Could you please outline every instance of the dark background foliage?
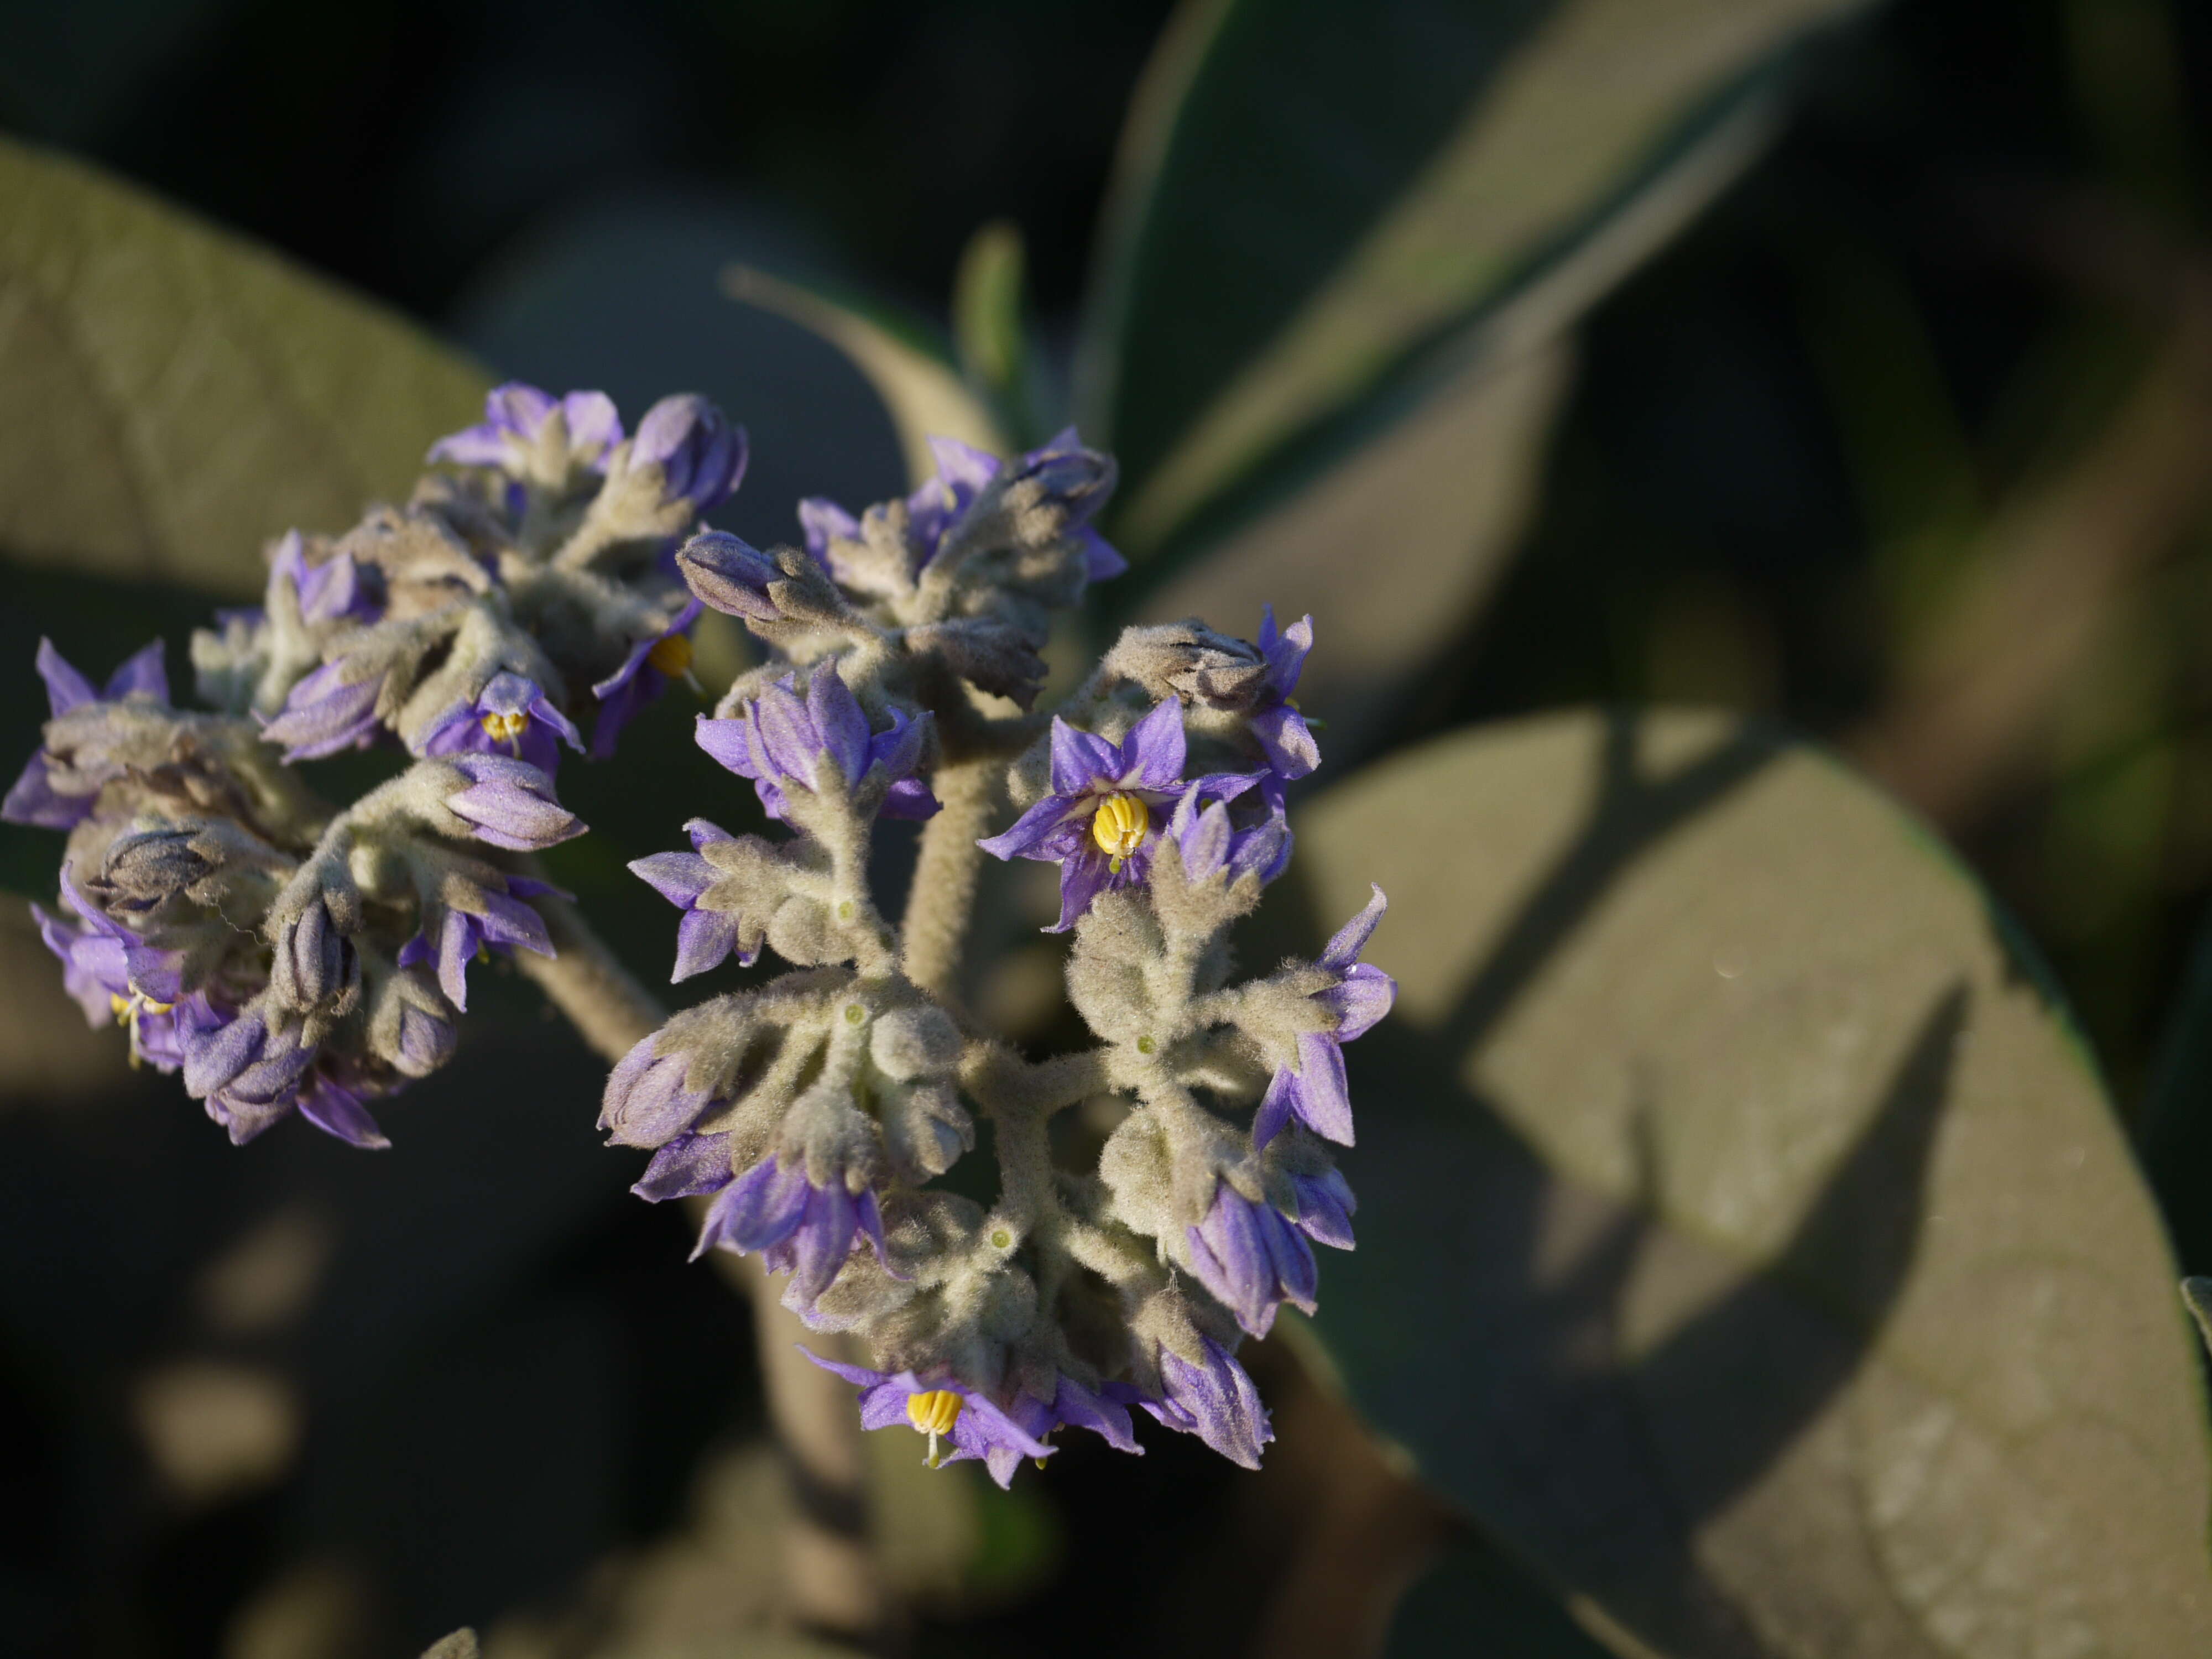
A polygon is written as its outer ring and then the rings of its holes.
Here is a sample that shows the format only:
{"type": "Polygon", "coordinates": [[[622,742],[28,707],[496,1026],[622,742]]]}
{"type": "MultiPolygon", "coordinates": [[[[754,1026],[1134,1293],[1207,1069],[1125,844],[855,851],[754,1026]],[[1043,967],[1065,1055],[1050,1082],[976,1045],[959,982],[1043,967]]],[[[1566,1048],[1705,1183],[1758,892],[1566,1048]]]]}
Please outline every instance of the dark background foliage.
{"type": "MultiPolygon", "coordinates": [[[[1393,745],[1487,717],[1589,700],[1692,701],[1775,714],[1853,753],[1935,817],[2025,926],[2087,1030],[2191,1269],[2212,1271],[2212,1105],[2184,1009],[2212,999],[2212,955],[2192,973],[2212,865],[2212,444],[2191,478],[2132,471],[2125,416],[2145,377],[2171,359],[2197,432],[2212,434],[2203,210],[2212,146],[2212,12],[2160,0],[1904,0],[1853,27],[1814,64],[1783,137],[1743,181],[1590,318],[1534,525],[1506,582],[1468,636],[1401,697],[1393,745]],[[2166,490],[2168,531],[2147,549],[2125,538],[2085,592],[2097,626],[2000,750],[1938,717],[1946,674],[1987,671],[1989,646],[1931,620],[2053,513],[2053,483],[2101,465],[2124,500],[2166,490]]],[[[0,1647],[116,1655],[287,1654],[285,1613],[349,1631],[356,1652],[395,1651],[462,1621],[588,1600],[592,1564],[678,1527],[702,1456],[743,1440],[757,1415],[743,1311],[709,1273],[681,1271],[681,1227],[624,1196],[627,1162],[595,1148],[581,1101],[597,1066],[515,990],[465,1061],[403,1114],[398,1152],[374,1162],[301,1134],[234,1156],[155,1079],[0,1122],[0,1647]],[[266,1475],[186,1499],[149,1447],[149,1388],[183,1366],[282,1363],[305,1377],[314,1410],[266,1475]],[[225,1314],[219,1266],[270,1225],[324,1264],[311,1314],[225,1314]]],[[[750,417],[755,392],[811,387],[805,465],[781,460],[765,428],[733,527],[777,538],[801,489],[866,501],[897,487],[897,451],[857,374],[786,325],[735,312],[712,287],[728,258],[811,272],[939,312],[969,235],[994,217],[1021,227],[1044,337],[1066,341],[1117,131],[1164,4],[860,3],[278,4],[268,0],[13,0],[0,7],[0,128],[77,153],[413,313],[507,374],[611,389],[627,410],[680,384],[750,417]]],[[[1141,1466],[1071,1455],[1047,1497],[981,1503],[981,1560],[918,1636],[923,1651],[1096,1651],[1245,1628],[1265,1573],[1229,1595],[1190,1570],[1190,1544],[1249,1561],[1269,1534],[1205,1458],[1158,1436],[1141,1466]]],[[[21,678],[0,707],[0,753],[36,742],[27,662],[41,631],[97,669],[158,630],[180,641],[200,598],[11,572],[0,655],[21,678]]],[[[623,817],[623,781],[586,779],[578,810],[646,838],[569,872],[605,891],[688,807],[623,817]]],[[[678,804],[711,785],[669,720],[628,761],[678,804]]],[[[14,830],[0,843],[7,885],[39,891],[51,848],[14,830]]],[[[1494,1595],[1551,1640],[1557,1622],[1504,1581],[1494,1595]]],[[[622,939],[647,962],[665,945],[642,919],[622,939]]]]}

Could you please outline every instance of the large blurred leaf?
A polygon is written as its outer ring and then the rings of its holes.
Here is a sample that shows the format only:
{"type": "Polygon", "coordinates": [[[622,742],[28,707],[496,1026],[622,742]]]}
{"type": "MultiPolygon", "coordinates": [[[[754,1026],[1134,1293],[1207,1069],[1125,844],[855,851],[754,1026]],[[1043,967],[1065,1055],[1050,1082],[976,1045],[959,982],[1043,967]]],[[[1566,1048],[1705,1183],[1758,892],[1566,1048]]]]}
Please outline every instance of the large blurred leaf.
{"type": "Polygon", "coordinates": [[[239,593],[259,591],[262,542],[291,526],[340,526],[354,521],[367,499],[405,489],[430,440],[472,417],[486,383],[480,371],[386,313],[75,162],[0,141],[0,555],[127,579],[155,578],[239,593]]]}
{"type": "Polygon", "coordinates": [[[1914,822],[1820,752],[1711,716],[1566,714],[1448,738],[1352,781],[1304,814],[1301,850],[1320,927],[1352,912],[1379,879],[1393,907],[1368,955],[1401,977],[1401,1013],[1356,1051],[1362,1142],[1346,1168],[1362,1198],[1358,1253],[1332,1262],[1319,1327],[1363,1410],[1411,1450],[1426,1476],[1558,1581],[1597,1632],[1665,1656],[2008,1656],[2212,1652],[2204,1407],[2158,1222],[2079,1042],[2012,954],[1981,892],[1914,822]]]}
{"type": "Polygon", "coordinates": [[[732,298],[769,309],[811,329],[842,349],[869,379],[891,413],[913,481],[918,483],[935,471],[927,439],[944,435],[1004,455],[1011,446],[985,401],[969,387],[941,343],[926,325],[884,307],[740,265],[726,272],[724,288],[732,298]]]}
{"type": "Polygon", "coordinates": [[[2183,1266],[2192,1273],[2212,1268],[2212,927],[2207,927],[2197,939],[2172,1012],[2142,1116],[2142,1156],[2151,1182],[2160,1196],[2183,1266]]]}
{"type": "Polygon", "coordinates": [[[1620,221],[1659,216],[1676,225],[1759,148],[1778,64],[1806,32],[1856,9],[1861,0],[1395,0],[1350,16],[1322,0],[1189,0],[1149,67],[1124,137],[1079,348],[1085,430],[1114,444],[1126,471],[1117,538],[1147,553],[1284,444],[1316,428],[1421,351],[1515,294],[1533,294],[1562,276],[1575,293],[1559,321],[1599,291],[1577,254],[1620,221]]]}

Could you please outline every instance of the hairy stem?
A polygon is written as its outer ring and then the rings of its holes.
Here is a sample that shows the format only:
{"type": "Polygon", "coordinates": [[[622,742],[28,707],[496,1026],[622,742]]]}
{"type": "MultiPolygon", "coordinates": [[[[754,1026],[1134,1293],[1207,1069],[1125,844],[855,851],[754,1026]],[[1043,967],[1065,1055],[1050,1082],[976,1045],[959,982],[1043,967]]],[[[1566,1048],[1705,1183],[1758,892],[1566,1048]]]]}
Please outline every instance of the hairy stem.
{"type": "Polygon", "coordinates": [[[988,829],[1006,764],[1002,757],[981,756],[941,766],[933,782],[943,809],[926,823],[903,921],[904,972],[908,980],[948,1007],[957,1006],[957,982],[983,851],[976,842],[988,829]]]}
{"type": "MultiPolygon", "coordinates": [[[[714,1261],[752,1301],[767,1408],[798,1498],[798,1515],[785,1535],[785,1586],[793,1618],[808,1626],[851,1636],[872,1636],[882,1628],[884,1602],[881,1577],[868,1541],[866,1464],[849,1385],[810,1363],[797,1349],[802,1340],[823,1347],[777,1299],[774,1283],[755,1264],[715,1250],[714,1261]]],[[[517,951],[517,963],[602,1058],[617,1062],[668,1018],[657,999],[623,966],[571,902],[547,898],[538,905],[559,955],[550,959],[517,951]]],[[[693,1200],[694,1216],[706,1200],[693,1200]]]]}

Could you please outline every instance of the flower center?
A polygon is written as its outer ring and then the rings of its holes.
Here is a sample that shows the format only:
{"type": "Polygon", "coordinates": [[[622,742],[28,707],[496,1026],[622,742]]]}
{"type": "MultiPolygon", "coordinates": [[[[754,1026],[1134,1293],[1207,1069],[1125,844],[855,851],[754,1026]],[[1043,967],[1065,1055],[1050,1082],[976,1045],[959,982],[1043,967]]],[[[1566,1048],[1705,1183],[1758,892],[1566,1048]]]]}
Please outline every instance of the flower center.
{"type": "Polygon", "coordinates": [[[657,641],[646,653],[646,661],[661,673],[671,678],[681,678],[691,666],[694,653],[691,641],[684,635],[672,635],[657,641]]]}
{"type": "Polygon", "coordinates": [[[938,1442],[940,1437],[950,1433],[959,1416],[965,1401],[956,1391],[939,1389],[911,1395],[907,1399],[906,1410],[910,1424],[918,1431],[928,1437],[929,1447],[927,1461],[932,1468],[939,1462],[938,1442]]]}
{"type": "Polygon", "coordinates": [[[483,730],[495,741],[513,742],[518,739],[529,725],[530,718],[526,711],[517,711],[510,714],[494,712],[484,714],[480,721],[483,730]]]}
{"type": "Polygon", "coordinates": [[[1106,796],[1097,810],[1091,828],[1093,839],[1100,849],[1109,856],[1113,871],[1118,874],[1123,860],[1139,848],[1149,829],[1149,808],[1137,795],[1118,792],[1106,796]]]}

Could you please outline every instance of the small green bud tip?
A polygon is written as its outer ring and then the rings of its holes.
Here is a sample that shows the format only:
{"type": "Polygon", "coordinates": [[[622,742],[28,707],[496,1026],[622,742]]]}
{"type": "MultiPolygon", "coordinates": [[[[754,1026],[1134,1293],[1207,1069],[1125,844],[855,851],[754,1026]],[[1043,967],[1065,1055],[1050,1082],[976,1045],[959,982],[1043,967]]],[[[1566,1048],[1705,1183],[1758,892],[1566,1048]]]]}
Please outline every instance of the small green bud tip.
{"type": "Polygon", "coordinates": [[[854,911],[854,902],[850,899],[839,902],[837,908],[837,917],[842,921],[850,921],[853,917],[854,911]]]}
{"type": "Polygon", "coordinates": [[[1156,1053],[1157,1044],[1153,1036],[1146,1035],[1139,1037],[1136,1046],[1140,1054],[1149,1055],[1156,1053]]]}
{"type": "Polygon", "coordinates": [[[989,1237],[990,1242],[994,1248],[1003,1250],[1009,1248],[1012,1243],[1012,1237],[1008,1230],[1001,1228],[993,1231],[989,1237]]]}
{"type": "Polygon", "coordinates": [[[848,1004],[844,1010],[844,1017],[848,1023],[855,1025],[862,1024],[865,1018],[865,1011],[860,1004],[848,1004]]]}

